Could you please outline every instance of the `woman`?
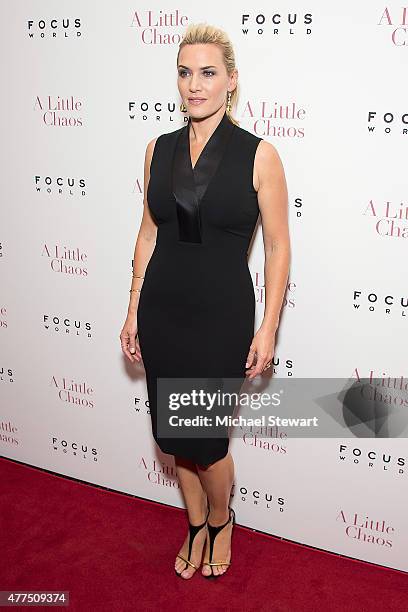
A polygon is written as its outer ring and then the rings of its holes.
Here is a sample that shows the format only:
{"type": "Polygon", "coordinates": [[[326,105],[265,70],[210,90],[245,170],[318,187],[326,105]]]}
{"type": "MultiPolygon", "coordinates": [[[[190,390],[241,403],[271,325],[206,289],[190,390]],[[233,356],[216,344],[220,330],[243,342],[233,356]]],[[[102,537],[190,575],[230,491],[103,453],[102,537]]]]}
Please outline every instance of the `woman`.
{"type": "Polygon", "coordinates": [[[175,560],[175,572],[189,580],[200,566],[205,543],[205,555],[201,573],[207,577],[218,577],[231,565],[231,539],[235,513],[228,505],[234,474],[234,464],[228,449],[228,436],[200,438],[161,437],[158,433],[159,410],[156,384],[159,378],[194,377],[230,377],[237,381],[252,379],[270,367],[274,351],[275,335],[287,280],[290,255],[287,213],[287,188],[281,160],[274,146],[240,127],[231,113],[236,97],[238,73],[231,44],[225,32],[207,24],[189,25],[177,55],[178,89],[190,119],[182,128],[163,134],[148,143],[145,157],[144,210],[134,252],[134,270],[127,318],[120,335],[123,352],[131,362],[140,361],[143,356],[154,438],[163,452],[173,454],[188,514],[189,532],[175,560]],[[255,301],[254,290],[247,263],[247,253],[259,213],[261,213],[265,255],[265,309],[262,324],[254,335],[255,301]]]}

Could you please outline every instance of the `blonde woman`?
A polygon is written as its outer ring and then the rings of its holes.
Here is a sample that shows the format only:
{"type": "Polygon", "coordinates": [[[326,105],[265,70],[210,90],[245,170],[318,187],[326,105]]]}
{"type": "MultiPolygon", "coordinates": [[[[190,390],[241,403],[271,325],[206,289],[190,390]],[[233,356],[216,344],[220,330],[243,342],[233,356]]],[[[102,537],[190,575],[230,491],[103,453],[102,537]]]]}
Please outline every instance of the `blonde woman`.
{"type": "Polygon", "coordinates": [[[143,360],[145,371],[154,438],[163,452],[173,454],[188,516],[188,534],[175,559],[175,572],[184,579],[191,579],[203,561],[201,572],[204,577],[220,577],[231,564],[231,540],[235,514],[229,503],[234,471],[228,436],[180,437],[158,435],[158,422],[167,408],[159,405],[156,384],[160,378],[204,378],[218,381],[228,377],[240,384],[247,378],[252,379],[270,367],[274,352],[275,336],[287,280],[290,256],[286,181],[280,157],[273,145],[240,127],[232,112],[237,96],[238,75],[231,43],[225,31],[207,24],[192,24],[186,31],[177,55],[177,85],[188,120],[183,127],[161,135],[148,143],[145,156],[144,209],[134,253],[134,267],[127,318],[120,335],[123,352],[131,362],[143,360]],[[261,215],[265,257],[265,307],[262,323],[254,334],[255,294],[247,262],[248,249],[259,215],[261,215]]]}

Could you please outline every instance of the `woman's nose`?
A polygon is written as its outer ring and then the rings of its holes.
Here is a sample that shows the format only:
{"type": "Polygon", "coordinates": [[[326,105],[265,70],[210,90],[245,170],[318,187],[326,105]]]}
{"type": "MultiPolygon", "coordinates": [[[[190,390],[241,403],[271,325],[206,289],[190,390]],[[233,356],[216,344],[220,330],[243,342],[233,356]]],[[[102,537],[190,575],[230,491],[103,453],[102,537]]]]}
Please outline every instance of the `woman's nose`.
{"type": "Polygon", "coordinates": [[[199,76],[193,74],[190,80],[190,90],[195,91],[198,89],[200,89],[199,80],[199,76]]]}

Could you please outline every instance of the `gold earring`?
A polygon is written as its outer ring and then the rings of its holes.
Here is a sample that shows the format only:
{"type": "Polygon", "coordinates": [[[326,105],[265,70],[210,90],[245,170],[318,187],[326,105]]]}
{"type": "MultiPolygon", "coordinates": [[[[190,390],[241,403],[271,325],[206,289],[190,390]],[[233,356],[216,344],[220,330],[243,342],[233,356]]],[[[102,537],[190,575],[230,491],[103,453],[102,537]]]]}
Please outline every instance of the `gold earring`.
{"type": "Polygon", "coordinates": [[[226,110],[229,114],[231,111],[231,93],[232,92],[228,91],[227,100],[226,110]]]}
{"type": "Polygon", "coordinates": [[[183,101],[180,105],[180,111],[182,112],[186,112],[187,110],[187,109],[184,104],[183,101]]]}

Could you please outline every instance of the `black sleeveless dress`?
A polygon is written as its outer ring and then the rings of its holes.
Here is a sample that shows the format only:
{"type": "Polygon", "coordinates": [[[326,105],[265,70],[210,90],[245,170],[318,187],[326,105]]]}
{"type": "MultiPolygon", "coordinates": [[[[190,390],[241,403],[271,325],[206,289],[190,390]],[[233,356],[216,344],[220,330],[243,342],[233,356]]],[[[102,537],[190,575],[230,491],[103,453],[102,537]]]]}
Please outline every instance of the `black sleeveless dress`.
{"type": "Polygon", "coordinates": [[[190,377],[210,377],[213,382],[227,377],[239,381],[239,387],[245,380],[245,363],[254,332],[255,308],[255,293],[247,262],[247,252],[259,215],[257,194],[253,186],[253,168],[255,153],[261,138],[232,123],[225,113],[201,153],[196,165],[192,167],[189,144],[190,119],[182,128],[161,135],[157,138],[151,163],[147,198],[150,211],[158,227],[155,248],[146,268],[137,311],[138,338],[145,370],[153,437],[162,451],[183,457],[201,465],[208,465],[224,457],[228,453],[229,440],[227,431],[223,437],[213,437],[209,429],[207,437],[164,437],[158,433],[158,418],[168,412],[168,405],[160,404],[157,388],[157,380],[190,377]]]}

